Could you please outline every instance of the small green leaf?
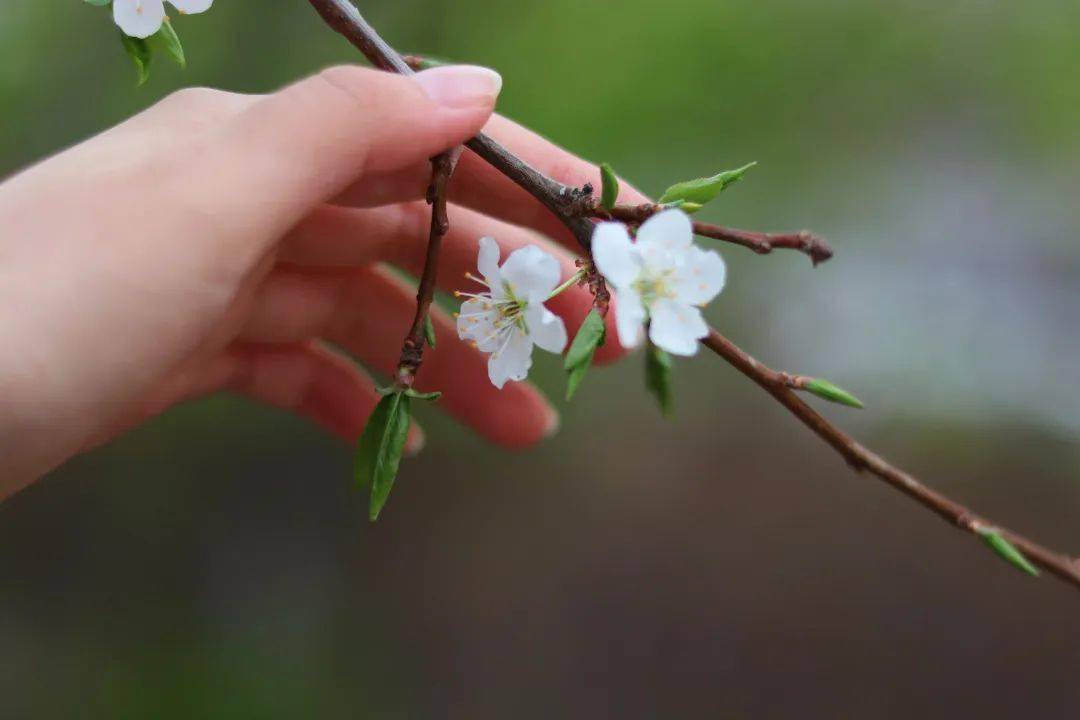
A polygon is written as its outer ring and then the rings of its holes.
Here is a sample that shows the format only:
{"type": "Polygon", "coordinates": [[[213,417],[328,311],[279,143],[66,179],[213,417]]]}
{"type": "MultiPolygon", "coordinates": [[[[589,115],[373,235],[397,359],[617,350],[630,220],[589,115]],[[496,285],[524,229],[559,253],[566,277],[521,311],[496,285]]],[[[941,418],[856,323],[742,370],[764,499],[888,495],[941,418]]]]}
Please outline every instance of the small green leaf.
{"type": "Polygon", "coordinates": [[[665,417],[671,417],[673,407],[672,376],[673,363],[670,354],[649,342],[646,354],[646,387],[656,398],[665,417]]]}
{"type": "Polygon", "coordinates": [[[564,369],[568,372],[566,397],[567,401],[571,400],[584,378],[593,360],[596,350],[604,344],[606,337],[606,328],[603,319],[595,308],[586,317],[578,331],[567,353],[564,363],[564,369]]]}
{"type": "Polygon", "coordinates": [[[1038,569],[1011,543],[1001,535],[999,529],[980,527],[977,531],[991,548],[1001,557],[1019,569],[1035,577],[1040,575],[1038,569]]]}
{"type": "Polygon", "coordinates": [[[405,394],[409,397],[421,400],[430,401],[436,401],[440,399],[443,393],[441,391],[425,392],[416,391],[412,388],[405,389],[405,394]]]}
{"type": "Polygon", "coordinates": [[[385,504],[395,481],[407,438],[410,420],[409,397],[403,392],[394,392],[383,397],[370,417],[359,440],[355,464],[355,477],[359,488],[371,487],[369,511],[370,520],[375,521],[385,504]]]}
{"type": "Polygon", "coordinates": [[[829,401],[860,409],[864,407],[863,403],[846,391],[824,379],[812,379],[804,384],[802,389],[829,401]]]}
{"type": "Polygon", "coordinates": [[[734,170],[725,171],[710,177],[680,182],[669,187],[660,198],[659,203],[666,204],[683,201],[682,209],[688,212],[693,212],[717,197],[727,187],[741,179],[749,169],[755,166],[756,162],[734,170]]]}
{"type": "Polygon", "coordinates": [[[609,210],[613,208],[616,204],[619,192],[619,182],[617,177],[611,166],[607,163],[602,163],[600,167],[602,183],[601,204],[604,208],[609,210]]]}
{"type": "Polygon", "coordinates": [[[681,200],[676,200],[676,201],[664,204],[664,207],[668,209],[680,209],[688,214],[692,214],[698,211],[704,207],[703,204],[681,200]]]}
{"type": "Polygon", "coordinates": [[[138,86],[142,85],[149,79],[149,67],[151,59],[151,49],[147,41],[142,39],[131,37],[121,32],[121,41],[126,52],[131,59],[136,68],[138,76],[138,86]]]}
{"type": "Polygon", "coordinates": [[[166,19],[157,33],[149,38],[149,41],[153,47],[162,49],[174,59],[181,68],[186,68],[186,57],[180,39],[170,21],[166,19]]]}
{"type": "Polygon", "coordinates": [[[420,70],[425,70],[448,65],[457,64],[452,61],[444,58],[426,55],[422,56],[411,56],[417,58],[419,61],[418,65],[420,70]]]}
{"type": "Polygon", "coordinates": [[[425,316],[424,325],[424,335],[427,343],[433,350],[436,346],[437,338],[430,312],[425,316]]]}

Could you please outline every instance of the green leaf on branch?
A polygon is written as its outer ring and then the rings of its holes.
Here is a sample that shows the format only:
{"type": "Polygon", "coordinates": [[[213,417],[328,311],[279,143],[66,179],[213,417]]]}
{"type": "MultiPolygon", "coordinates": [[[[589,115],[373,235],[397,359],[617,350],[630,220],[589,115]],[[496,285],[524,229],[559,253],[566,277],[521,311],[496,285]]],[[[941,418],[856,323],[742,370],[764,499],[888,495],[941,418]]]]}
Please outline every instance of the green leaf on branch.
{"type": "Polygon", "coordinates": [[[681,202],[680,208],[687,212],[694,212],[715,198],[730,185],[740,180],[746,172],[758,163],[754,162],[737,169],[718,173],[714,176],[681,182],[670,186],[659,199],[659,204],[672,204],[681,202]]]}
{"type": "Polygon", "coordinates": [[[864,407],[863,403],[851,394],[826,380],[820,379],[810,379],[801,388],[826,400],[847,406],[860,409],[864,407]]]}
{"type": "Polygon", "coordinates": [[[673,392],[672,388],[673,362],[670,354],[649,342],[646,354],[646,388],[656,397],[664,417],[670,417],[673,410],[673,392]]]}
{"type": "Polygon", "coordinates": [[[586,317],[576,335],[570,347],[564,360],[564,368],[568,374],[566,398],[568,401],[572,399],[592,363],[596,350],[604,344],[606,337],[606,328],[603,319],[597,310],[593,309],[586,317]]]}
{"type": "Polygon", "coordinates": [[[412,388],[409,388],[404,391],[408,397],[433,402],[439,400],[443,394],[441,391],[423,392],[417,391],[412,388]]]}
{"type": "Polygon", "coordinates": [[[138,77],[138,86],[142,85],[149,79],[149,67],[151,59],[151,49],[146,40],[131,37],[121,32],[121,42],[127,54],[132,61],[136,68],[138,77]]]}
{"type": "Polygon", "coordinates": [[[156,49],[159,48],[163,50],[173,58],[181,68],[186,68],[186,58],[182,44],[177,34],[170,21],[166,19],[157,33],[149,38],[150,46],[156,49]]]}
{"type": "Polygon", "coordinates": [[[429,312],[425,317],[424,324],[424,335],[428,346],[434,349],[436,346],[437,339],[434,325],[429,312]]]}
{"type": "Polygon", "coordinates": [[[616,204],[619,192],[619,182],[617,177],[611,166],[607,163],[602,163],[600,166],[602,185],[601,200],[601,206],[610,211],[616,204]]]}
{"type": "Polygon", "coordinates": [[[680,209],[688,214],[692,214],[703,208],[703,204],[680,200],[665,204],[666,207],[672,209],[680,209]]]}
{"type": "Polygon", "coordinates": [[[1038,570],[1016,547],[1001,535],[998,529],[981,527],[976,530],[992,550],[1008,562],[1024,572],[1035,577],[1040,575],[1038,570]]]}
{"type": "Polygon", "coordinates": [[[355,477],[360,490],[370,486],[369,516],[372,522],[377,519],[388,498],[395,481],[407,438],[410,421],[410,398],[405,392],[392,392],[382,398],[371,415],[359,440],[355,463],[355,477]]]}

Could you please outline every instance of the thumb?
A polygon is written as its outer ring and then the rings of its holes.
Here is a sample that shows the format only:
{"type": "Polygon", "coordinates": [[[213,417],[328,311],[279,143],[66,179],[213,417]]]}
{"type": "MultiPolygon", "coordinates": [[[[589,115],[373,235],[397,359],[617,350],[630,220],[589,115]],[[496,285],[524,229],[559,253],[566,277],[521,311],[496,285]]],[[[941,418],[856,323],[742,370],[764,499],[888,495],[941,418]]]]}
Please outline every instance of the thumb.
{"type": "Polygon", "coordinates": [[[346,66],[331,68],[257,101],[229,122],[218,136],[219,148],[212,155],[216,167],[205,185],[209,207],[220,207],[223,198],[229,207],[220,209],[240,214],[249,229],[254,221],[263,229],[287,229],[316,205],[332,198],[367,172],[385,173],[415,164],[459,144],[478,133],[491,115],[503,81],[495,71],[475,66],[443,66],[406,77],[364,68],[346,66]]]}

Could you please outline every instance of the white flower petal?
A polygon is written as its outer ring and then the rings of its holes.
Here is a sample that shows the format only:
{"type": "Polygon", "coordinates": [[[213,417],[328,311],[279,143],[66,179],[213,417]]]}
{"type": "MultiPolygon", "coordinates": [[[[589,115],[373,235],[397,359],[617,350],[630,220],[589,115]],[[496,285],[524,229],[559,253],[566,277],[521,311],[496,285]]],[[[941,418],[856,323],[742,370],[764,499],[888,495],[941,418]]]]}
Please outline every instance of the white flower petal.
{"type": "Polygon", "coordinates": [[[642,326],[646,318],[646,311],[637,292],[630,288],[624,288],[615,290],[615,301],[616,327],[620,345],[628,350],[640,344],[642,333],[642,326]]]}
{"type": "Polygon", "coordinates": [[[490,237],[482,237],[479,241],[478,264],[478,270],[493,292],[502,292],[502,277],[499,269],[500,249],[496,241],[490,237]]]}
{"type": "Polygon", "coordinates": [[[698,308],[676,302],[666,298],[660,298],[650,306],[650,339],[654,344],[672,354],[686,356],[694,355],[698,349],[697,340],[708,335],[708,328],[698,308]]]}
{"type": "Polygon", "coordinates": [[[153,35],[160,29],[165,18],[165,11],[163,0],[115,0],[113,4],[114,21],[126,35],[138,38],[147,38],[153,35]]]}
{"type": "Polygon", "coordinates": [[[185,14],[196,14],[204,12],[211,7],[213,0],[168,0],[176,9],[185,14]]]}
{"type": "Polygon", "coordinates": [[[543,306],[533,303],[526,308],[524,316],[531,338],[536,345],[549,352],[560,353],[565,349],[568,339],[567,332],[563,320],[543,306]]]}
{"type": "Polygon", "coordinates": [[[599,272],[616,288],[628,287],[639,276],[641,269],[641,259],[636,250],[624,225],[617,223],[605,222],[597,225],[591,240],[591,250],[593,259],[599,272]]]}
{"type": "Polygon", "coordinates": [[[693,244],[693,230],[692,223],[688,215],[680,210],[673,209],[663,211],[655,215],[642,224],[636,236],[636,242],[647,263],[653,254],[661,255],[667,253],[678,255],[693,244]]]}
{"type": "Polygon", "coordinates": [[[720,255],[714,251],[707,251],[692,245],[687,251],[680,266],[676,271],[672,288],[677,302],[692,305],[705,305],[718,295],[723,289],[726,279],[726,266],[720,255]]]}
{"type": "Polygon", "coordinates": [[[457,328],[459,336],[462,340],[471,341],[477,343],[477,348],[485,352],[491,352],[497,349],[501,340],[497,332],[495,323],[498,318],[498,314],[489,300],[473,298],[463,303],[457,319],[457,328]]]}
{"type": "Polygon", "coordinates": [[[517,298],[525,301],[544,302],[560,282],[560,266],[555,257],[536,246],[527,246],[511,252],[501,269],[502,277],[517,298]]]}
{"type": "Polygon", "coordinates": [[[533,344],[531,339],[519,330],[514,330],[505,345],[501,347],[489,357],[488,364],[489,378],[496,388],[502,389],[507,381],[520,381],[526,378],[532,363],[531,355],[533,344]]]}

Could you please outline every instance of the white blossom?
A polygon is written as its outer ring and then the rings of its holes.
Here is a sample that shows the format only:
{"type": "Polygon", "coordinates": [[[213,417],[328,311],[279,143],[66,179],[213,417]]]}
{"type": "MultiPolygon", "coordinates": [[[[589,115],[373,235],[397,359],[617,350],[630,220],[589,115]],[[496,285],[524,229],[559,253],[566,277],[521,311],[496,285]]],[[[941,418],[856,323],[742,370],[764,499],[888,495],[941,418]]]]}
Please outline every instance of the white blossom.
{"type": "MultiPolygon", "coordinates": [[[[114,21],[127,36],[146,39],[159,31],[166,18],[164,0],[114,0],[113,5],[114,21]]],[[[195,14],[204,12],[211,7],[213,0],[168,0],[181,14],[195,14]]]]}
{"type": "Polygon", "coordinates": [[[672,354],[688,356],[696,353],[699,340],[707,335],[708,330],[700,309],[723,290],[727,268],[718,253],[699,248],[693,242],[693,229],[689,217],[680,210],[665,210],[642,223],[634,242],[623,224],[607,222],[598,225],[592,237],[592,255],[597,268],[614,289],[616,300],[616,323],[620,344],[628,349],[640,343],[642,325],[648,320],[650,341],[672,354]]]}
{"type": "Polygon", "coordinates": [[[519,381],[525,379],[532,364],[532,350],[534,345],[553,353],[561,353],[567,344],[567,333],[563,321],[543,305],[559,286],[560,268],[558,261],[550,254],[535,246],[528,246],[511,252],[503,265],[499,267],[500,250],[493,238],[485,237],[480,240],[478,267],[481,277],[469,276],[473,280],[485,286],[487,290],[477,293],[456,293],[470,298],[463,303],[457,318],[458,333],[462,339],[471,341],[481,351],[489,353],[488,372],[491,382],[500,390],[508,380],[519,381]]]}

